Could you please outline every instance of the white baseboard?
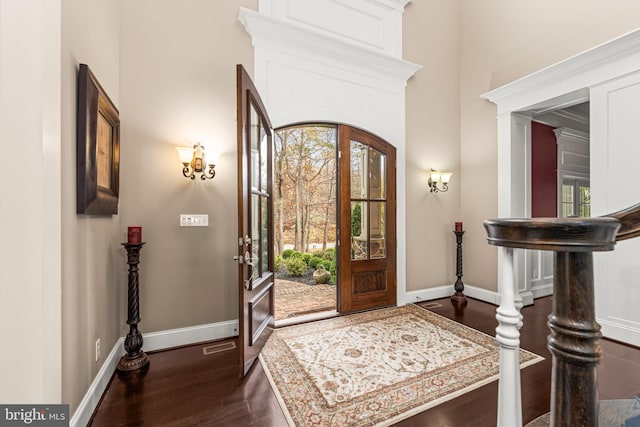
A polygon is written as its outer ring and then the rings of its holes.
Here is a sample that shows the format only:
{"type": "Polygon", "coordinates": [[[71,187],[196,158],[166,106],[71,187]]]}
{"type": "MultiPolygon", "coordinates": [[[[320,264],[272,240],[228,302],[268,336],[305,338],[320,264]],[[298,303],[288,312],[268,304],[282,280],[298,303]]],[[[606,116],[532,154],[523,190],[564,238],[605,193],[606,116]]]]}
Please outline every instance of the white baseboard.
{"type": "Polygon", "coordinates": [[[495,305],[499,305],[500,301],[500,296],[497,292],[488,290],[470,285],[465,284],[464,294],[470,297],[476,299],[495,305]]]}
{"type": "MultiPolygon", "coordinates": [[[[447,297],[452,295],[454,292],[453,284],[451,284],[423,290],[406,292],[404,295],[400,295],[398,299],[398,305],[403,305],[447,297]]],[[[487,290],[470,285],[464,284],[464,294],[469,297],[496,305],[499,305],[500,297],[497,292],[487,290]]]]}
{"type": "Polygon", "coordinates": [[[631,325],[620,322],[615,319],[609,319],[598,317],[595,319],[601,326],[602,333],[604,337],[625,343],[636,347],[640,347],[640,329],[631,325]]]}
{"type": "Polygon", "coordinates": [[[88,423],[106,388],[115,370],[120,359],[125,353],[123,345],[124,343],[124,338],[120,338],[116,343],[102,365],[95,378],[78,407],[74,413],[70,421],[70,427],[85,427],[88,423]]]}
{"type": "MultiPolygon", "coordinates": [[[[147,352],[160,350],[203,342],[231,337],[238,334],[238,320],[228,321],[169,330],[143,334],[143,350],[147,352]]],[[[89,421],[115,371],[120,358],[125,354],[124,347],[124,337],[120,337],[104,362],[70,421],[70,427],[85,427],[89,421]]]]}
{"type": "Polygon", "coordinates": [[[533,298],[536,299],[542,297],[548,296],[553,294],[553,283],[549,283],[551,284],[544,285],[539,287],[533,288],[531,290],[533,294],[533,298]]]}
{"type": "Polygon", "coordinates": [[[227,321],[169,330],[143,334],[143,350],[149,352],[187,345],[230,337],[238,335],[238,320],[227,321]]]}
{"type": "Polygon", "coordinates": [[[453,285],[445,285],[443,286],[416,291],[410,291],[398,296],[398,306],[425,301],[442,298],[449,296],[453,293],[453,285]]]}

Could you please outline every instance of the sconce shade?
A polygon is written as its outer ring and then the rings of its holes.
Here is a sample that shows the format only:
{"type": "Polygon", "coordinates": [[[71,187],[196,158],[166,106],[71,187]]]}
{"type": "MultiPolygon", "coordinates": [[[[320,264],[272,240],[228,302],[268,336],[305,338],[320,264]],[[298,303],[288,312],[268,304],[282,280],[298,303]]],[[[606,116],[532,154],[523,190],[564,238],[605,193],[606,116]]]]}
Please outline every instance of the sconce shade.
{"type": "Polygon", "coordinates": [[[193,148],[187,147],[176,147],[180,160],[183,164],[190,164],[193,157],[193,148]]]}
{"type": "Polygon", "coordinates": [[[208,163],[215,166],[217,163],[219,159],[219,153],[215,152],[209,152],[207,155],[208,163]]]}
{"type": "Polygon", "coordinates": [[[182,147],[176,147],[180,160],[183,165],[183,176],[191,179],[195,181],[196,173],[200,173],[201,180],[212,179],[215,175],[215,163],[216,165],[218,155],[215,153],[209,153],[213,160],[208,164],[206,163],[204,153],[205,147],[198,143],[192,147],[194,148],[182,147]]]}
{"type": "Polygon", "coordinates": [[[430,192],[446,192],[448,189],[448,184],[453,173],[446,172],[442,172],[434,169],[431,169],[428,181],[428,185],[430,189],[430,192]],[[438,185],[439,183],[443,184],[439,187],[438,185]]]}

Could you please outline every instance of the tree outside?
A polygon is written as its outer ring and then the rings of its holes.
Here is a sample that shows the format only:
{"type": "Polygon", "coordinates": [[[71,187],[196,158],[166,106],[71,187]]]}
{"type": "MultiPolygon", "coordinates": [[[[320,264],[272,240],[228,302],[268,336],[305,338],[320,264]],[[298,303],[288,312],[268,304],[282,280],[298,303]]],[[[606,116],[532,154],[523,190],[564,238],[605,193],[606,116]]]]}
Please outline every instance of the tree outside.
{"type": "Polygon", "coordinates": [[[274,149],[274,215],[276,270],[295,278],[306,277],[319,269],[325,269],[332,273],[332,280],[335,284],[336,201],[336,145],[337,127],[328,125],[307,125],[284,128],[276,131],[274,149]]]}

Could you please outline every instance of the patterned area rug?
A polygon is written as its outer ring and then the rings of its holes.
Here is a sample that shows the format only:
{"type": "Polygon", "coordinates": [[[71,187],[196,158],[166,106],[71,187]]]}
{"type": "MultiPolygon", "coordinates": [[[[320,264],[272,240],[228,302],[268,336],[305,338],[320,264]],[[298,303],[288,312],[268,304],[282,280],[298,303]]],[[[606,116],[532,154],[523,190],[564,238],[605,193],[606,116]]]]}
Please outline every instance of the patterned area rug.
{"type": "MultiPolygon", "coordinates": [[[[260,356],[260,360],[291,426],[387,426],[479,387],[497,379],[499,366],[499,346],[494,338],[414,305],[407,305],[334,318],[322,321],[274,330],[260,356]]],[[[521,368],[544,360],[541,356],[521,350],[521,368]]]]}

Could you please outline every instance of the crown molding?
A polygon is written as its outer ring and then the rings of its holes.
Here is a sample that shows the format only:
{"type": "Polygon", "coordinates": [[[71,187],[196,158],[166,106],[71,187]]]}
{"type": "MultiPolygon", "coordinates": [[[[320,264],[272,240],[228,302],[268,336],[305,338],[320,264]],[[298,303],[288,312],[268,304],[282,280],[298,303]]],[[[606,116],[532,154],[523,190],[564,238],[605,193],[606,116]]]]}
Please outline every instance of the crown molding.
{"type": "Polygon", "coordinates": [[[640,62],[640,30],[635,30],[611,41],[602,44],[538,71],[481,95],[481,98],[486,99],[498,105],[498,114],[520,110],[550,99],[562,88],[561,93],[580,91],[601,83],[604,76],[609,75],[612,68],[616,69],[616,74],[621,75],[636,71],[640,62]]]}
{"type": "Polygon", "coordinates": [[[583,132],[568,128],[565,127],[561,128],[553,129],[557,139],[557,143],[559,144],[563,142],[576,142],[588,145],[590,141],[588,133],[583,132]],[[564,141],[559,141],[562,139],[564,141]]]}
{"type": "Polygon", "coordinates": [[[312,57],[317,61],[323,63],[337,63],[341,66],[371,76],[400,85],[405,86],[408,79],[423,67],[419,65],[364,48],[299,25],[292,24],[281,19],[275,18],[244,8],[240,8],[239,20],[251,36],[254,47],[264,47],[287,53],[294,53],[298,56],[307,57],[312,57]]]}
{"type": "Polygon", "coordinates": [[[573,121],[579,123],[583,125],[589,125],[589,117],[573,112],[565,110],[555,110],[548,113],[549,115],[557,117],[560,119],[565,120],[573,121]]]}
{"type": "Polygon", "coordinates": [[[412,0],[367,0],[373,3],[377,3],[392,9],[394,9],[400,12],[403,12],[406,5],[412,0]]]}

